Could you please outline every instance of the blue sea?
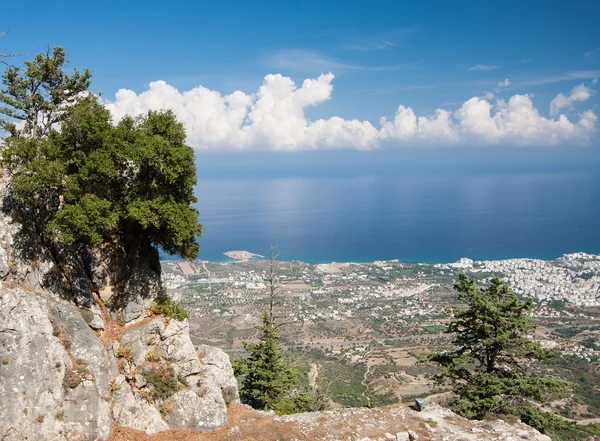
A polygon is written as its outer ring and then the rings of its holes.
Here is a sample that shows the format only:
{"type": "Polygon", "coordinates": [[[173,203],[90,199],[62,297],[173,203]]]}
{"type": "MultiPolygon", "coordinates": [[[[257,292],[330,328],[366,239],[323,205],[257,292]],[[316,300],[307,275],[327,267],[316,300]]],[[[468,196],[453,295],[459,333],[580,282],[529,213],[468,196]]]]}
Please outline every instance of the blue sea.
{"type": "Polygon", "coordinates": [[[266,255],[271,244],[276,245],[283,260],[299,260],[313,263],[397,259],[407,262],[449,262],[465,257],[481,260],[527,257],[553,259],[565,253],[578,252],[600,253],[600,179],[596,163],[555,161],[540,165],[536,158],[527,163],[537,165],[517,167],[507,157],[504,163],[488,159],[463,166],[456,160],[451,167],[445,161],[389,165],[384,159],[361,166],[361,161],[348,160],[342,171],[335,169],[335,156],[328,160],[291,167],[296,159],[286,160],[282,167],[259,166],[259,160],[245,168],[244,160],[222,168],[222,160],[200,166],[197,193],[201,222],[204,226],[199,259],[215,261],[227,261],[222,253],[229,250],[243,250],[266,255]]]}

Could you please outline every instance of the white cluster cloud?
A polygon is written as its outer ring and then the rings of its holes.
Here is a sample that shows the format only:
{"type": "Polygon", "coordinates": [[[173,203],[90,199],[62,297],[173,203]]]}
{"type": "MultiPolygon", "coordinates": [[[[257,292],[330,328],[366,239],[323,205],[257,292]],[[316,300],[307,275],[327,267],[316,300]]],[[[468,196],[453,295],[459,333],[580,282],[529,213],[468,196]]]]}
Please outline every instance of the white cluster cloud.
{"type": "Polygon", "coordinates": [[[582,102],[587,100],[592,96],[592,91],[582,83],[579,85],[573,88],[568,96],[560,93],[552,100],[550,108],[550,114],[553,116],[557,116],[563,108],[572,109],[575,102],[582,102]]]}
{"type": "MultiPolygon", "coordinates": [[[[597,116],[592,110],[580,113],[578,121],[572,122],[564,114],[554,118],[546,118],[535,108],[530,95],[514,95],[508,101],[498,100],[492,105],[490,99],[474,97],[468,100],[456,111],[439,109],[429,116],[417,116],[411,108],[400,105],[393,119],[381,118],[378,128],[369,121],[343,119],[337,116],[311,121],[305,115],[306,108],[324,103],[332,97],[334,74],[328,73],[313,79],[306,79],[299,88],[291,78],[280,75],[267,75],[258,91],[253,95],[237,91],[227,95],[199,86],[183,93],[163,81],[151,82],[149,89],[140,94],[124,89],[118,90],[115,101],[105,101],[116,122],[126,115],[139,115],[151,110],[171,108],[185,125],[188,135],[188,142],[197,149],[264,149],[285,150],[351,148],[360,149],[372,149],[384,144],[399,145],[433,144],[437,145],[470,144],[539,145],[589,142],[595,133],[597,116]]],[[[557,115],[562,108],[571,108],[576,101],[585,101],[592,94],[589,89],[582,85],[573,89],[568,97],[561,94],[553,101],[552,115],[557,115]]]]}

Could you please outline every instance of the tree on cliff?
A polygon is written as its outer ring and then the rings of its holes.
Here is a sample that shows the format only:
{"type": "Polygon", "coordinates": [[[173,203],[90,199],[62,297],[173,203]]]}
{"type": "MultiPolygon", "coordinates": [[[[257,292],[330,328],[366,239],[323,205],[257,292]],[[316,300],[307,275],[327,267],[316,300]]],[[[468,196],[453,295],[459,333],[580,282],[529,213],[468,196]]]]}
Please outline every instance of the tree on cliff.
{"type": "Polygon", "coordinates": [[[457,312],[448,327],[447,332],[455,334],[453,342],[457,349],[430,354],[426,360],[438,364],[443,371],[435,378],[440,383],[450,380],[457,398],[452,406],[456,412],[469,418],[481,419],[489,414],[514,415],[543,432],[547,432],[562,427],[562,421],[552,414],[543,412],[533,404],[543,402],[548,396],[561,394],[569,385],[558,379],[535,374],[530,368],[532,361],[548,359],[553,356],[552,352],[543,348],[539,343],[528,337],[528,333],[538,326],[528,314],[532,305],[531,301],[521,302],[510,288],[498,278],[494,277],[489,287],[483,289],[462,273],[455,288],[460,293],[459,300],[468,307],[457,312]]]}
{"type": "Polygon", "coordinates": [[[6,88],[0,91],[0,113],[8,117],[0,120],[0,127],[13,136],[26,135],[36,138],[45,136],[53,125],[59,123],[69,116],[68,105],[76,102],[84,91],[89,87],[91,75],[86,68],[82,73],[75,69],[72,75],[68,75],[63,69],[66,62],[66,54],[62,47],[55,47],[52,52],[41,53],[36,55],[33,61],[25,61],[24,69],[14,66],[8,66],[3,76],[3,83],[6,88]]]}
{"type": "Polygon", "coordinates": [[[195,237],[201,233],[197,210],[191,206],[196,200],[193,193],[196,177],[193,149],[185,144],[185,130],[172,111],[151,111],[139,118],[125,117],[116,126],[112,122],[110,113],[93,95],[86,92],[90,82],[90,73],[86,70],[82,73],[76,70],[69,76],[64,70],[65,52],[58,46],[53,51],[39,54],[30,62],[25,62],[25,68],[8,67],[3,76],[4,87],[0,92],[0,114],[4,115],[0,126],[8,132],[2,156],[11,178],[11,191],[43,226],[38,231],[46,242],[94,246],[127,236],[189,259],[195,258],[199,250],[195,237]]]}

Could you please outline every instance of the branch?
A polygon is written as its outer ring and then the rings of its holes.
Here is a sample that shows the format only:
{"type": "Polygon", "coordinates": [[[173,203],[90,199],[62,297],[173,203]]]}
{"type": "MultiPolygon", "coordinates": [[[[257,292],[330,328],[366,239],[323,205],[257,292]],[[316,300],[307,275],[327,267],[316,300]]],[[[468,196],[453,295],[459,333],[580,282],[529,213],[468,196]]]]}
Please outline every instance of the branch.
{"type": "MultiPolygon", "coordinates": [[[[0,53],[0,62],[8,67],[14,67],[3,59],[5,58],[21,56],[23,54],[4,53],[0,53]]],[[[0,37],[2,37],[8,34],[11,30],[11,26],[9,26],[8,30],[4,31],[5,32],[0,33],[0,37]]]]}

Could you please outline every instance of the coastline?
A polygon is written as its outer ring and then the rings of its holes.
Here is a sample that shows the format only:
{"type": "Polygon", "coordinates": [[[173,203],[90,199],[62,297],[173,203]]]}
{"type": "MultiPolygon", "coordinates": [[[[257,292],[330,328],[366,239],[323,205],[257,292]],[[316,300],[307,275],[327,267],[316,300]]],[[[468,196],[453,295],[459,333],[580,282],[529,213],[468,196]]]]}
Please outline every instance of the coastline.
{"type": "MultiPolygon", "coordinates": [[[[295,259],[286,259],[284,255],[277,261],[282,262],[300,262],[312,265],[333,264],[366,264],[376,262],[397,262],[409,265],[445,265],[457,263],[465,259],[471,260],[475,263],[480,262],[493,262],[513,260],[529,260],[552,261],[568,256],[579,255],[586,255],[592,258],[596,257],[600,258],[600,252],[596,253],[581,251],[575,251],[551,256],[553,257],[520,256],[500,258],[482,259],[476,259],[470,256],[463,256],[453,260],[447,261],[428,261],[396,258],[378,259],[327,260],[295,259]]],[[[268,260],[269,259],[259,254],[242,250],[237,251],[225,252],[219,259],[202,259],[200,256],[194,261],[210,263],[242,263],[252,261],[268,260]],[[228,257],[233,253],[244,253],[247,258],[241,258],[228,257]]],[[[160,262],[175,262],[184,260],[179,258],[173,258],[165,258],[161,257],[160,262]]]]}

